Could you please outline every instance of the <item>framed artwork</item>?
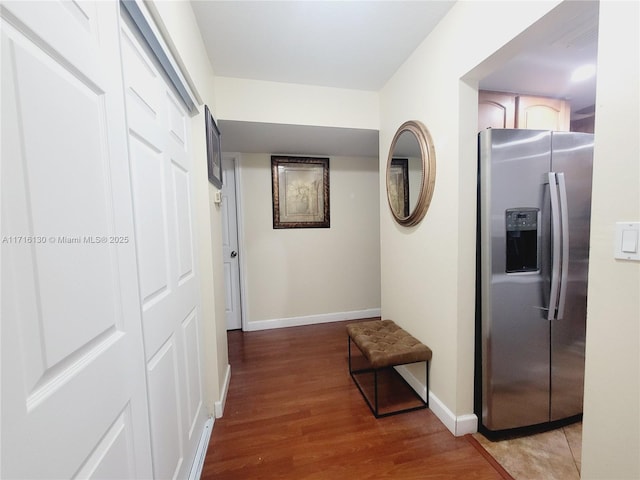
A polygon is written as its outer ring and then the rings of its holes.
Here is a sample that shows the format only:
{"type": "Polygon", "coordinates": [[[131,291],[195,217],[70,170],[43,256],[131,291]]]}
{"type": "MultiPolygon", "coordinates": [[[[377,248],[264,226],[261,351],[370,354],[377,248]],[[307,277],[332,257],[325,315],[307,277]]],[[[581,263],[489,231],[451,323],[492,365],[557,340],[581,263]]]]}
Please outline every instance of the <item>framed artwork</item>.
{"type": "Polygon", "coordinates": [[[408,159],[402,159],[394,158],[391,162],[388,181],[389,196],[389,200],[391,207],[398,217],[409,217],[409,192],[408,169],[408,159]]]}
{"type": "Polygon", "coordinates": [[[222,179],[222,165],[221,142],[221,135],[216,123],[207,105],[205,105],[206,138],[207,152],[208,176],[210,182],[219,189],[221,189],[223,184],[222,179]]]}
{"type": "Polygon", "coordinates": [[[271,156],[272,182],[273,228],[330,228],[329,185],[329,158],[317,158],[278,156],[271,156]]]}

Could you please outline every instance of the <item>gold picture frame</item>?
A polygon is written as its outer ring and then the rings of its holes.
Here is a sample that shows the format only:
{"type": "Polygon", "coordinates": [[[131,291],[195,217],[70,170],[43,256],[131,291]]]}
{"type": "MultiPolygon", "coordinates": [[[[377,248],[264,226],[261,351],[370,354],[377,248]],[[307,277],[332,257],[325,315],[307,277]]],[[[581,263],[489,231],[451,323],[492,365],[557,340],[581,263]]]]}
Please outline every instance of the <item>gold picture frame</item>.
{"type": "Polygon", "coordinates": [[[271,156],[272,176],[273,229],[295,228],[330,228],[329,175],[329,158],[277,156],[271,156]]]}

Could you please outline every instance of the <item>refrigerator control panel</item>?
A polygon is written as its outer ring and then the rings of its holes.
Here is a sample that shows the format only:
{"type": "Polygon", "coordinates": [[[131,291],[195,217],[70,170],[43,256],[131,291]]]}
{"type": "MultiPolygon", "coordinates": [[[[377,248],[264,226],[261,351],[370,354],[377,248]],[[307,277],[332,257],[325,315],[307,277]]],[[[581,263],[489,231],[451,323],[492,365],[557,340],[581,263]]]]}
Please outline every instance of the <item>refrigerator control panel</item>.
{"type": "Polygon", "coordinates": [[[538,272],[539,268],[538,253],[539,255],[538,236],[539,214],[540,210],[536,208],[521,208],[517,209],[509,209],[505,211],[506,241],[506,273],[538,272]]]}
{"type": "Polygon", "coordinates": [[[537,230],[538,218],[538,209],[515,209],[506,211],[506,230],[511,232],[516,231],[524,231],[537,230]]]}

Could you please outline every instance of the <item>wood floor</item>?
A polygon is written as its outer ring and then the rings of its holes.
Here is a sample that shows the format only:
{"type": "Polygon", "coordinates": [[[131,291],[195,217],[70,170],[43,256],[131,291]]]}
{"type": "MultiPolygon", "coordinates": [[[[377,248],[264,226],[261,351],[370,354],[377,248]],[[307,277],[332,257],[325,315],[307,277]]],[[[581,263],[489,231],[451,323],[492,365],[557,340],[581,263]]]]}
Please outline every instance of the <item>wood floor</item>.
{"type": "Polygon", "coordinates": [[[254,332],[229,331],[229,357],[232,374],[224,415],[215,421],[201,479],[328,479],[332,480],[353,479],[507,479],[511,478],[484,450],[472,436],[454,437],[429,409],[411,412],[379,419],[375,419],[349,375],[347,346],[346,321],[325,324],[254,332]]]}

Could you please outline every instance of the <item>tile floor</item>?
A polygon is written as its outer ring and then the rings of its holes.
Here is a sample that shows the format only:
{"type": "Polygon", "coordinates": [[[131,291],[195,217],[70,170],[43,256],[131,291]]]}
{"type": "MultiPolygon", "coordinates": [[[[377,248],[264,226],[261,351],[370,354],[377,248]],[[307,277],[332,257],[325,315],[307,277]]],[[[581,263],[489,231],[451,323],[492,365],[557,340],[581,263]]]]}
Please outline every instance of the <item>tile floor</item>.
{"type": "Polygon", "coordinates": [[[580,480],[582,423],[577,423],[559,429],[530,436],[492,442],[487,439],[479,433],[473,435],[476,439],[515,480],[580,480]]]}

